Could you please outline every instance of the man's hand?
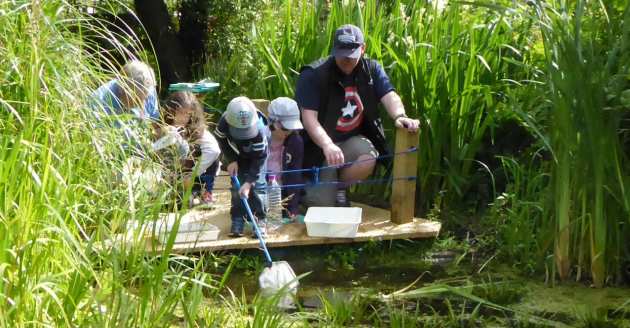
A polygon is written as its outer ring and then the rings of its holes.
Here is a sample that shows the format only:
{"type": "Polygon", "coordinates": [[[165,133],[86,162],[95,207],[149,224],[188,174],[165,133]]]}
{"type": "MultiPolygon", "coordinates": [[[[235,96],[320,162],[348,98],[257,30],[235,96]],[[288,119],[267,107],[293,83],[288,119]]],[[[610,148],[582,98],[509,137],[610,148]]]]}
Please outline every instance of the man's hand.
{"type": "Polygon", "coordinates": [[[329,143],[323,148],[323,152],[326,159],[327,164],[330,165],[341,165],[345,162],[344,160],[344,156],[342,151],[338,146],[333,143],[329,143]]]}
{"type": "Polygon", "coordinates": [[[302,118],[304,127],[313,141],[321,148],[323,152],[328,165],[342,165],[344,162],[344,158],[343,153],[339,147],[335,145],[324,129],[318,121],[318,111],[305,108],[302,111],[302,118]]]}
{"type": "Polygon", "coordinates": [[[239,188],[239,193],[241,197],[248,198],[252,185],[250,182],[246,182],[242,184],[240,190],[239,188]]]}
{"type": "Polygon", "coordinates": [[[417,132],[419,128],[420,123],[419,120],[406,117],[398,117],[395,122],[395,126],[398,128],[404,128],[406,129],[410,132],[417,132]]]}
{"type": "Polygon", "coordinates": [[[395,91],[391,91],[385,95],[381,98],[381,102],[384,106],[386,110],[391,118],[395,118],[395,126],[398,128],[404,128],[411,132],[417,132],[420,124],[419,120],[417,120],[406,117],[405,113],[405,109],[401,99],[399,95],[395,91]]]}
{"type": "Polygon", "coordinates": [[[238,173],[238,164],[235,160],[234,162],[229,163],[227,167],[227,171],[230,176],[236,176],[238,173]]]}

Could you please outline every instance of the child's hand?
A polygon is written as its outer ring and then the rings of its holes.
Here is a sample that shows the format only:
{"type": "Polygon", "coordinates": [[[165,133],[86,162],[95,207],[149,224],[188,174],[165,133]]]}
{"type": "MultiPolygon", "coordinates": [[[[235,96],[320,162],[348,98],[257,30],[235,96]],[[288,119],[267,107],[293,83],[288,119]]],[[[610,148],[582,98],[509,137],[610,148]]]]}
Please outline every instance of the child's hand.
{"type": "Polygon", "coordinates": [[[227,171],[230,176],[236,176],[238,172],[238,165],[236,161],[232,162],[227,166],[227,171]]]}
{"type": "Polygon", "coordinates": [[[239,191],[240,196],[243,197],[248,198],[252,184],[249,182],[245,182],[241,187],[239,191]]]}

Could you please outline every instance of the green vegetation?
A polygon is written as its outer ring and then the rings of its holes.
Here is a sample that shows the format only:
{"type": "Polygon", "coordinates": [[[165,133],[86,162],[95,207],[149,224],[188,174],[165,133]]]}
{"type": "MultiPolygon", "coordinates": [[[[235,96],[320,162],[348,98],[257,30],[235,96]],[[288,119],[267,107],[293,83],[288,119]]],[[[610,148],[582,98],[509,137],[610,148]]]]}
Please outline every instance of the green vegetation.
{"type": "MultiPolygon", "coordinates": [[[[529,272],[553,271],[552,277],[590,279],[598,286],[621,281],[625,264],[630,256],[624,242],[629,236],[630,210],[627,191],[629,180],[627,95],[630,91],[628,45],[630,7],[624,1],[528,2],[521,4],[510,1],[478,2],[452,2],[443,10],[428,2],[402,1],[379,3],[375,1],[310,2],[288,1],[270,2],[250,37],[256,51],[258,74],[241,79],[238,73],[224,75],[219,79],[255,85],[247,94],[268,98],[292,93],[301,66],[329,53],[331,36],[335,28],[345,22],[352,22],[365,29],[368,55],[381,61],[402,97],[408,112],[421,120],[418,211],[431,214],[444,222],[447,231],[473,230],[487,240],[500,240],[495,244],[501,257],[515,259],[529,272]],[[551,253],[555,258],[555,266],[546,260],[551,253]]],[[[387,194],[388,190],[381,186],[357,187],[362,194],[387,194]]],[[[386,126],[389,137],[393,136],[391,126],[386,126]]]]}
{"type": "MultiPolygon", "coordinates": [[[[571,279],[601,287],[627,284],[630,279],[630,132],[630,4],[626,1],[451,1],[443,10],[428,1],[308,1],[220,2],[216,8],[244,12],[214,32],[227,31],[226,43],[210,43],[214,49],[224,45],[225,53],[213,52],[206,62],[194,67],[196,76],[211,76],[223,85],[221,92],[206,99],[220,109],[235,94],[269,98],[292,94],[299,67],[329,53],[331,32],[340,24],[352,21],[366,31],[369,56],[382,61],[410,113],[421,120],[418,213],[443,221],[445,236],[434,244],[403,242],[337,247],[324,254],[306,256],[309,262],[323,264],[317,270],[334,287],[334,280],[347,279],[345,287],[354,288],[353,274],[362,270],[381,271],[383,280],[407,284],[416,277],[391,278],[403,261],[413,274],[429,272],[414,286],[378,286],[364,281],[361,287],[384,288],[333,296],[318,294],[321,306],[315,309],[298,308],[294,313],[278,312],[271,301],[226,286],[236,270],[253,281],[262,267],[259,257],[231,257],[214,254],[179,256],[170,254],[174,233],[162,253],[147,255],[139,233],[130,233],[131,245],[105,243],[116,233],[127,231],[130,220],[151,221],[164,209],[177,210],[171,186],[152,194],[123,175],[127,150],[117,142],[117,136],[92,120],[88,100],[93,89],[117,73],[120,61],[136,56],[155,63],[152,49],[141,46],[146,35],[112,28],[112,22],[77,11],[74,1],[0,1],[0,326],[193,326],[278,327],[371,325],[396,327],[427,326],[497,326],[533,327],[553,325],[597,327],[628,324],[628,294],[614,292],[615,309],[581,306],[562,310],[563,317],[550,315],[527,296],[539,288],[521,284],[518,276],[525,274],[537,280],[571,279]],[[427,250],[454,251],[453,264],[441,270],[428,260],[427,250]],[[497,268],[510,267],[509,276],[497,268]],[[438,272],[452,277],[437,277],[438,272]]],[[[566,283],[548,293],[561,293],[566,299],[597,298],[579,286],[566,283]]],[[[385,186],[358,187],[356,192],[389,196],[385,186]]],[[[118,3],[106,10],[129,10],[124,2],[118,3]]]]}
{"type": "MultiPolygon", "coordinates": [[[[173,257],[167,250],[160,256],[149,258],[140,247],[104,247],[104,241],[117,232],[123,231],[129,219],[149,220],[155,217],[161,206],[160,195],[150,196],[120,179],[124,152],[113,135],[94,123],[87,101],[92,90],[117,66],[87,52],[92,45],[84,43],[76,32],[106,33],[98,23],[83,20],[70,4],[60,1],[30,2],[1,2],[0,7],[0,65],[2,72],[0,87],[0,200],[0,300],[0,325],[7,327],[48,325],[59,326],[104,326],[114,323],[124,326],[164,325],[175,320],[174,310],[184,304],[184,315],[192,321],[196,320],[200,300],[215,289],[219,280],[203,271],[204,259],[173,257]]],[[[119,49],[134,50],[121,43],[119,49]]]]}

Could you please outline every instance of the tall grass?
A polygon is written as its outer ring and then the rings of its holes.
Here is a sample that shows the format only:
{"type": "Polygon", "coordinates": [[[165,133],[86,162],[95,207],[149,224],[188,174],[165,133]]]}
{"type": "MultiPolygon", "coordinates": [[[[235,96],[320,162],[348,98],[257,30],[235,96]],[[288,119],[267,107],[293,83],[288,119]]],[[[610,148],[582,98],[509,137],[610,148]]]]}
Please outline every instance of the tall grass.
{"type": "Polygon", "coordinates": [[[550,133],[554,157],[552,174],[554,182],[551,190],[553,199],[550,210],[556,226],[555,255],[558,272],[561,278],[567,278],[574,263],[578,267],[578,276],[583,269],[591,273],[595,285],[602,286],[609,277],[619,273],[619,259],[622,255],[623,240],[629,239],[627,233],[622,227],[627,224],[630,215],[627,190],[628,186],[628,160],[621,143],[623,106],[618,102],[619,92],[629,87],[627,83],[612,84],[618,74],[627,74],[628,56],[628,40],[623,38],[629,34],[630,5],[616,9],[612,6],[606,8],[601,3],[589,1],[564,2],[559,0],[552,5],[539,4],[536,8],[545,49],[548,82],[552,104],[550,133]]]}
{"type": "MultiPolygon", "coordinates": [[[[418,171],[421,197],[420,201],[424,208],[430,207],[436,198],[445,193],[452,204],[460,200],[472,185],[471,176],[484,166],[475,161],[483,140],[506,114],[502,107],[502,92],[519,85],[518,80],[529,80],[532,73],[521,50],[531,42],[525,36],[530,23],[506,7],[454,2],[442,11],[437,5],[426,2],[395,1],[390,3],[373,1],[319,2],[315,4],[304,1],[288,0],[272,2],[251,36],[259,57],[264,59],[258,71],[258,87],[250,92],[255,96],[270,98],[282,95],[292,95],[300,67],[330,53],[331,39],[335,29],[345,23],[354,23],[365,31],[368,56],[382,62],[397,90],[401,94],[409,115],[421,119],[423,127],[420,137],[420,162],[418,171]]],[[[386,119],[389,138],[393,140],[392,123],[386,119]]],[[[377,193],[387,192],[381,186],[377,193]]]]}
{"type": "Polygon", "coordinates": [[[88,103],[92,90],[117,72],[119,66],[111,62],[103,66],[97,65],[110,59],[87,52],[95,45],[82,42],[80,34],[88,32],[106,35],[123,50],[119,55],[124,58],[140,54],[127,44],[134,44],[135,37],[130,35],[111,35],[97,23],[87,21],[66,1],[5,1],[0,3],[0,208],[0,325],[9,327],[32,326],[155,326],[179,320],[176,314],[183,306],[187,312],[186,319],[195,322],[203,294],[211,293],[217,284],[212,276],[203,272],[203,259],[169,256],[168,249],[160,256],[147,257],[142,245],[103,247],[105,240],[122,231],[131,217],[147,221],[157,215],[161,205],[155,205],[155,200],[122,183],[118,178],[125,156],[115,135],[93,121],[88,103]]]}

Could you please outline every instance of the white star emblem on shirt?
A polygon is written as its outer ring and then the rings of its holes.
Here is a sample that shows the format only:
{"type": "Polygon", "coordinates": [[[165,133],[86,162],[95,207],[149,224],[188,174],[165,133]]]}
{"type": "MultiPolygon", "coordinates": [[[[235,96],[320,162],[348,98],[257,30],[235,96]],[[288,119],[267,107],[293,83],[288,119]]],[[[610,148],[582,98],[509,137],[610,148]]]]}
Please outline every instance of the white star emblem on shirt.
{"type": "Polygon", "coordinates": [[[353,117],[354,112],[357,107],[356,105],[351,105],[350,101],[348,101],[346,105],[346,106],[341,109],[343,114],[342,115],[343,117],[347,116],[351,118],[352,117],[353,117]]]}

